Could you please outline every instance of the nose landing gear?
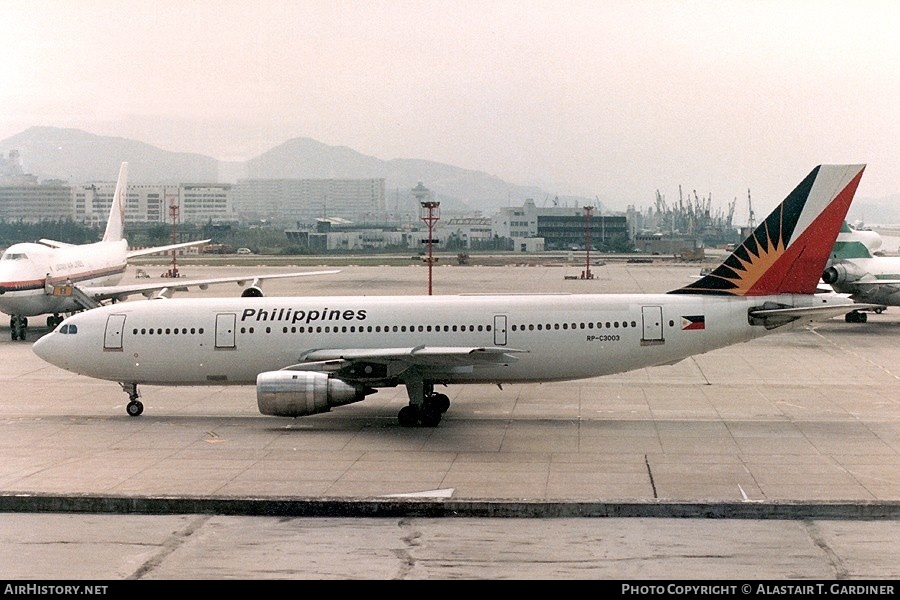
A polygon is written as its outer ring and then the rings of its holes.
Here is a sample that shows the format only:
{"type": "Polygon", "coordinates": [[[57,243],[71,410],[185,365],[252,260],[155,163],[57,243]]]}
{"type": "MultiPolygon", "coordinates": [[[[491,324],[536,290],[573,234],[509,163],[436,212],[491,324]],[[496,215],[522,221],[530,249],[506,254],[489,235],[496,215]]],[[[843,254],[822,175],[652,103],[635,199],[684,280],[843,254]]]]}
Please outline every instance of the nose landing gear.
{"type": "Polygon", "coordinates": [[[144,407],[142,403],[138,399],[140,395],[137,389],[137,383],[120,383],[120,385],[125,392],[129,394],[129,402],[126,407],[126,410],[129,416],[136,417],[142,414],[144,407]]]}

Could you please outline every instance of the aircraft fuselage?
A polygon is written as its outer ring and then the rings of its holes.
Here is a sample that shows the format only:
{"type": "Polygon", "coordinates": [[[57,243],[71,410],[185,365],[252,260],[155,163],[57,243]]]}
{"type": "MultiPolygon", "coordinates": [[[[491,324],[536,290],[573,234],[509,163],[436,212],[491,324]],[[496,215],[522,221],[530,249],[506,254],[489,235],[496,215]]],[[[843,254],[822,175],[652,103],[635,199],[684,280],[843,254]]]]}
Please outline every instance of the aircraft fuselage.
{"type": "Polygon", "coordinates": [[[900,257],[879,257],[844,259],[834,263],[849,265],[851,270],[860,277],[844,281],[837,281],[831,284],[833,289],[839,293],[850,294],[856,301],[896,306],[900,306],[900,261],[900,257]],[[885,283],[886,279],[893,283],[885,283]]]}
{"type": "Polygon", "coordinates": [[[76,285],[83,288],[105,285],[116,285],[122,278],[126,268],[127,241],[121,240],[55,248],[36,243],[24,243],[11,246],[0,261],[0,310],[8,315],[31,316],[72,312],[81,308],[70,295],[64,293],[67,285],[76,285]],[[59,288],[55,294],[53,288],[59,288]]]}
{"type": "Polygon", "coordinates": [[[443,363],[422,374],[426,379],[447,383],[487,383],[557,381],[593,377],[679,361],[689,356],[757,338],[773,331],[749,322],[747,311],[768,301],[794,306],[816,301],[803,296],[732,297],[670,294],[560,295],[522,295],[383,297],[286,297],[153,300],[137,308],[126,302],[78,314],[33,345],[36,353],[52,363],[79,374],[114,381],[161,385],[254,385],[259,373],[283,369],[303,362],[311,351],[330,349],[383,349],[488,347],[509,349],[509,360],[457,368],[443,363]],[[59,332],[67,326],[77,331],[59,332]]]}

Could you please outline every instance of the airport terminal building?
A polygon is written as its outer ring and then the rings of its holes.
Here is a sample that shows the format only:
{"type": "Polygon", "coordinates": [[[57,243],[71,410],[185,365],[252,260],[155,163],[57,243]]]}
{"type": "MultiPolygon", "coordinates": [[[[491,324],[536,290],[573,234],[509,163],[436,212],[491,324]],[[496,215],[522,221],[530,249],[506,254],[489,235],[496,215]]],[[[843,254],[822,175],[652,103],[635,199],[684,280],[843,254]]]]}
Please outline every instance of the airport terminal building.
{"type": "Polygon", "coordinates": [[[591,211],[589,216],[584,215],[587,211],[583,208],[561,207],[557,206],[538,208],[532,199],[528,199],[519,207],[502,208],[492,219],[492,229],[495,235],[512,239],[516,248],[521,250],[523,246],[528,244],[529,239],[542,239],[545,250],[569,250],[584,249],[587,232],[591,237],[593,246],[604,242],[616,235],[628,235],[627,217],[623,215],[599,215],[591,211]]]}

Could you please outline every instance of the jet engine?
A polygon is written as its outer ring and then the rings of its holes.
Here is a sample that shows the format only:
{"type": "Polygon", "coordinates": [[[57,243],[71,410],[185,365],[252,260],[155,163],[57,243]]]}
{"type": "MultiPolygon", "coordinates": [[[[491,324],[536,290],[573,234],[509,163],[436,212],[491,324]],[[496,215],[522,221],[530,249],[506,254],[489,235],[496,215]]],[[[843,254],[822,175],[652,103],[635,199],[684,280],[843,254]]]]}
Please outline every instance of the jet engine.
{"type": "Polygon", "coordinates": [[[827,284],[841,284],[854,282],[865,276],[866,272],[855,265],[847,262],[837,262],[826,268],[822,276],[822,281],[827,284]]]}
{"type": "Polygon", "coordinates": [[[263,297],[264,295],[262,290],[259,286],[255,285],[251,285],[242,291],[241,297],[263,297]]]}
{"type": "Polygon", "coordinates": [[[295,417],[329,412],[331,408],[358,402],[377,390],[352,384],[320,372],[282,370],[260,373],[257,377],[257,397],[259,410],[263,415],[295,417]]]}

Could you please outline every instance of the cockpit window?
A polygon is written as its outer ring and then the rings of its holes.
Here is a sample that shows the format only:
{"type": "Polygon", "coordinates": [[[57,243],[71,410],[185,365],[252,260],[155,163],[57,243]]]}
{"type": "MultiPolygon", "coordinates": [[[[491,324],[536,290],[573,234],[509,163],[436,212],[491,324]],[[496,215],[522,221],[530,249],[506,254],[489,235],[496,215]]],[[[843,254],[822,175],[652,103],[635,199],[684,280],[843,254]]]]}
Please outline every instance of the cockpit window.
{"type": "Polygon", "coordinates": [[[27,259],[27,255],[23,253],[10,253],[8,252],[3,254],[1,260],[20,260],[27,259]]]}
{"type": "Polygon", "coordinates": [[[77,334],[77,325],[73,324],[65,324],[60,327],[59,333],[64,334],[77,334]]]}

